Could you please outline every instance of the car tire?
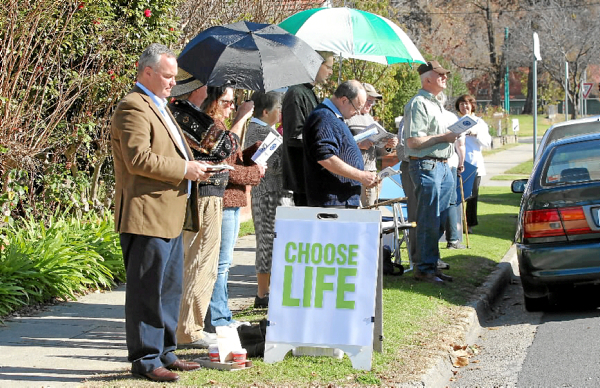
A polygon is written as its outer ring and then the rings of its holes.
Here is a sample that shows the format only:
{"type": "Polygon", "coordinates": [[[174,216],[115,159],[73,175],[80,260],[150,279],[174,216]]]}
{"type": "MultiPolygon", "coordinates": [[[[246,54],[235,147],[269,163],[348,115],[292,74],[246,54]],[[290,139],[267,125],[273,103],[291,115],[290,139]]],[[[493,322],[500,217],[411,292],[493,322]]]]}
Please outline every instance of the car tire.
{"type": "Polygon", "coordinates": [[[534,298],[524,296],[524,299],[525,309],[530,312],[536,312],[545,310],[549,305],[549,301],[548,297],[534,298]]]}

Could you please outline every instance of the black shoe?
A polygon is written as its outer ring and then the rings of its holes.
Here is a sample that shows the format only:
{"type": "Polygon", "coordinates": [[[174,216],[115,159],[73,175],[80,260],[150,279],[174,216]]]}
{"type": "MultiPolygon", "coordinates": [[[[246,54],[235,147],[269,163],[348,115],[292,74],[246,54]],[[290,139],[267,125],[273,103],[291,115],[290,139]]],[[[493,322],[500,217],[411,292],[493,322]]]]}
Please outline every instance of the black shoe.
{"type": "Polygon", "coordinates": [[[446,270],[450,269],[450,265],[449,264],[445,262],[440,259],[438,259],[437,265],[437,269],[442,270],[446,270]]]}
{"type": "Polygon", "coordinates": [[[443,273],[439,270],[437,271],[436,271],[435,275],[439,278],[444,281],[451,282],[453,282],[453,277],[449,275],[447,275],[443,273]]]}
{"type": "Polygon", "coordinates": [[[262,298],[257,295],[255,298],[254,304],[254,308],[266,308],[268,307],[269,299],[269,294],[267,294],[263,297],[262,298]]]}
{"type": "Polygon", "coordinates": [[[442,284],[445,282],[441,278],[434,273],[427,273],[415,272],[413,276],[415,280],[436,284],[442,284]]]}

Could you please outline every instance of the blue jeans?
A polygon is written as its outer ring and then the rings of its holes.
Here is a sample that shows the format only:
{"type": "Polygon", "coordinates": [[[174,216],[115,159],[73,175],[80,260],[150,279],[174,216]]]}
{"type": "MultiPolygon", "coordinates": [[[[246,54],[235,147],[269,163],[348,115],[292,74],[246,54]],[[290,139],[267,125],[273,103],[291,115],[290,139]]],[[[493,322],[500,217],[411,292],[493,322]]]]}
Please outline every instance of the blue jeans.
{"type": "Polygon", "coordinates": [[[456,189],[458,182],[457,170],[454,166],[451,169],[452,176],[454,177],[454,183],[450,200],[450,205],[447,211],[448,213],[447,220],[445,226],[445,234],[447,242],[455,242],[459,241],[460,237],[458,231],[458,224],[460,221],[460,215],[459,208],[456,204],[457,198],[457,193],[456,189]]]}
{"type": "Polygon", "coordinates": [[[229,268],[232,262],[234,249],[238,236],[240,224],[239,219],[240,207],[224,208],[221,229],[221,240],[217,276],[209,306],[210,322],[211,326],[226,326],[233,322],[232,314],[228,306],[228,286],[227,288],[229,268]]]}
{"type": "Polygon", "coordinates": [[[416,219],[417,225],[416,232],[417,248],[419,260],[418,268],[423,273],[435,273],[440,256],[438,240],[441,236],[442,227],[446,222],[454,181],[448,164],[440,161],[425,159],[415,160],[411,159],[409,163],[410,175],[414,185],[414,190],[417,201],[416,219]]]}

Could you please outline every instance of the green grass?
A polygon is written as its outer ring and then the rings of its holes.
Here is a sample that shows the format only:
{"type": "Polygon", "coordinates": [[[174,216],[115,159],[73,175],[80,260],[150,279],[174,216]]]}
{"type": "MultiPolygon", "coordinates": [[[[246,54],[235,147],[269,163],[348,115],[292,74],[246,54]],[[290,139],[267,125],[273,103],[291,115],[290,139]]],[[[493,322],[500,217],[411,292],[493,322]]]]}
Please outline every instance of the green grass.
{"type": "Polygon", "coordinates": [[[523,174],[528,176],[531,174],[533,167],[533,159],[530,160],[522,163],[504,172],[507,174],[523,174]]]}
{"type": "MultiPolygon", "coordinates": [[[[346,357],[341,360],[325,357],[295,357],[288,355],[283,361],[268,365],[260,358],[253,358],[254,367],[245,371],[229,372],[205,369],[180,374],[181,378],[177,386],[225,386],[229,387],[272,386],[392,386],[418,378],[424,363],[431,357],[432,352],[448,351],[451,344],[457,341],[450,333],[452,328],[465,322],[464,305],[476,295],[476,290],[506,253],[512,243],[520,198],[504,187],[481,187],[479,201],[479,225],[475,228],[475,234],[469,236],[469,250],[448,250],[441,245],[441,257],[451,265],[450,275],[454,276],[455,281],[442,287],[415,281],[410,272],[402,276],[384,278],[383,291],[384,306],[383,317],[385,341],[383,353],[373,352],[373,365],[371,371],[359,371],[352,368],[350,360],[346,357]]],[[[86,383],[85,387],[114,386],[142,387],[148,385],[146,381],[133,379],[125,372],[93,383],[86,383]]],[[[257,321],[265,316],[267,310],[250,308],[235,317],[239,319],[257,321]]],[[[178,350],[178,355],[183,358],[191,359],[207,353],[201,350],[178,350]]]]}
{"type": "Polygon", "coordinates": [[[240,225],[240,229],[238,238],[241,237],[245,237],[243,236],[255,234],[254,224],[252,219],[249,220],[241,223],[240,225]]]}
{"type": "MultiPolygon", "coordinates": [[[[519,130],[517,134],[520,137],[533,137],[533,115],[510,115],[510,119],[519,119],[519,130]]],[[[558,122],[564,121],[564,117],[562,118],[558,118],[553,121],[551,121],[542,115],[538,115],[537,120],[537,136],[541,137],[549,127],[558,122]]],[[[510,132],[512,135],[512,129],[510,132]]]]}

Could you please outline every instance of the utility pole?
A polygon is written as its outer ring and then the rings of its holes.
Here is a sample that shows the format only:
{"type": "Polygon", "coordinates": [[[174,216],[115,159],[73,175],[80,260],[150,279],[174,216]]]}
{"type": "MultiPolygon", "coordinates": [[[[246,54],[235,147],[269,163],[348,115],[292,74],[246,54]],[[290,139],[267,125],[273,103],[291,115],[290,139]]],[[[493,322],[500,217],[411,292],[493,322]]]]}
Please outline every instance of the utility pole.
{"type": "Polygon", "coordinates": [[[510,96],[509,73],[509,68],[507,55],[509,50],[509,28],[505,26],[505,47],[504,54],[506,66],[505,75],[504,85],[505,103],[505,110],[507,114],[510,114],[510,96]]]}

